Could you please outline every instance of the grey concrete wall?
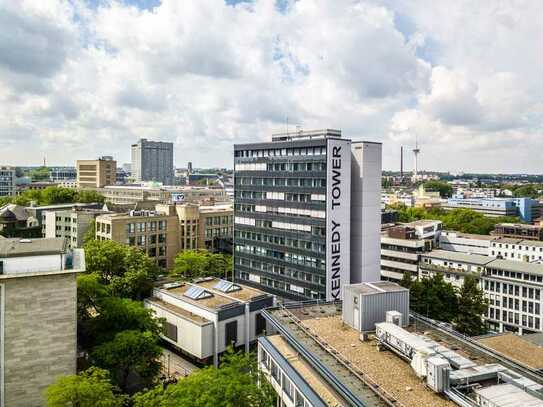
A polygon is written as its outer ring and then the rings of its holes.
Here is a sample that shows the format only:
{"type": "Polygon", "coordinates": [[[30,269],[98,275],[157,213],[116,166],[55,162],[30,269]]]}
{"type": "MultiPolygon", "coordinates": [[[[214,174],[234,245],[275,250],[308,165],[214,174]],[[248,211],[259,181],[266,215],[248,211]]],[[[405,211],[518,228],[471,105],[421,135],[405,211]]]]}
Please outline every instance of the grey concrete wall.
{"type": "Polygon", "coordinates": [[[77,321],[76,316],[76,274],[67,274],[6,279],[0,281],[5,284],[4,339],[4,371],[5,407],[40,407],[44,405],[44,390],[60,376],[74,374],[76,370],[77,321]]]}

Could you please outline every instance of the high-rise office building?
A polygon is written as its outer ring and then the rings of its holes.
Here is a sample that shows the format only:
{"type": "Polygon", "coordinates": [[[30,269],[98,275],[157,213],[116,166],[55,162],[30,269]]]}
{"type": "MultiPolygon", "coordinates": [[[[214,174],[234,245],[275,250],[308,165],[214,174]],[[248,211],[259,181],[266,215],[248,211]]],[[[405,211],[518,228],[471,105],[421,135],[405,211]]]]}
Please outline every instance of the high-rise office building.
{"type": "Polygon", "coordinates": [[[16,174],[15,167],[5,166],[0,166],[0,196],[14,196],[16,193],[16,189],[15,182],[16,174]]]}
{"type": "Polygon", "coordinates": [[[140,139],[137,143],[132,145],[132,152],[131,175],[137,182],[146,181],[153,181],[160,182],[165,185],[173,185],[174,177],[173,143],[169,142],[164,142],[150,141],[146,139],[140,139]]]}
{"type": "Polygon", "coordinates": [[[234,265],[236,278],[282,297],[297,299],[319,298],[340,299],[342,286],[352,282],[376,281],[380,279],[379,265],[381,145],[377,143],[357,142],[342,138],[339,130],[317,130],[273,135],[272,142],[252,144],[235,145],[235,210],[234,265]]]}

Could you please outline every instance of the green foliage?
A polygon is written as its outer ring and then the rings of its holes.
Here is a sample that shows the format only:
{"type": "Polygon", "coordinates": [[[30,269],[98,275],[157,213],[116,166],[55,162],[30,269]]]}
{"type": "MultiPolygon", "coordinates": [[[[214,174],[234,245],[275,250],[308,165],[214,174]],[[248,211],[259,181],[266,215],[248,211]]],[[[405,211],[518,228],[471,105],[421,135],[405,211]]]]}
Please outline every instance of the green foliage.
{"type": "Polygon", "coordinates": [[[253,356],[247,354],[235,353],[230,348],[223,358],[220,368],[208,367],[194,373],[175,384],[170,385],[165,389],[160,386],[146,393],[137,394],[133,399],[135,407],[175,407],[180,406],[203,407],[211,406],[222,407],[266,407],[274,405],[274,391],[258,370],[253,356]]]}
{"type": "Polygon", "coordinates": [[[483,290],[479,288],[477,280],[473,275],[467,275],[459,292],[458,303],[458,313],[454,321],[455,329],[464,334],[471,336],[484,334],[486,330],[483,322],[482,315],[486,313],[488,308],[488,301],[483,294],[483,290]]]}
{"type": "Polygon", "coordinates": [[[479,234],[488,235],[494,228],[497,223],[519,222],[518,218],[514,217],[499,217],[493,218],[487,217],[482,214],[469,209],[460,208],[447,211],[440,209],[436,209],[426,210],[422,208],[406,207],[402,205],[393,205],[392,208],[398,211],[398,217],[400,222],[411,222],[416,220],[425,219],[442,220],[445,229],[456,230],[465,233],[479,234]]]}
{"type": "Polygon", "coordinates": [[[93,367],[76,375],[65,376],[60,378],[54,383],[48,387],[46,391],[47,407],[120,407],[124,405],[127,398],[126,396],[117,394],[117,390],[110,382],[108,372],[104,370],[93,367]]]}
{"type": "Polygon", "coordinates": [[[181,252],[176,256],[175,261],[174,274],[187,278],[193,278],[209,276],[228,277],[232,271],[232,256],[216,253],[211,253],[205,250],[186,250],[181,252]]]}
{"type": "Polygon", "coordinates": [[[128,379],[130,374],[137,374],[140,379],[147,385],[153,383],[160,371],[160,363],[158,359],[162,351],[157,342],[158,339],[156,335],[150,332],[143,332],[135,330],[126,330],[115,335],[115,337],[110,341],[97,346],[93,351],[91,355],[92,359],[98,366],[109,370],[112,374],[114,380],[125,393],[129,390],[128,379]]]}
{"type": "Polygon", "coordinates": [[[35,201],[38,205],[49,205],[65,203],[75,203],[79,202],[84,203],[104,203],[104,197],[95,191],[81,191],[79,192],[74,189],[54,186],[50,186],[42,190],[28,190],[17,196],[5,199],[5,203],[12,203],[23,206],[28,206],[31,201],[35,201]]]}
{"type": "Polygon", "coordinates": [[[404,272],[402,279],[399,283],[402,287],[409,289],[411,288],[413,281],[412,274],[409,272],[404,272]]]}
{"type": "Polygon", "coordinates": [[[77,201],[83,203],[103,203],[106,201],[105,200],[104,196],[93,190],[80,190],[78,193],[77,201]]]}
{"type": "Polygon", "coordinates": [[[526,185],[514,187],[512,189],[513,195],[516,197],[524,197],[535,198],[533,199],[540,197],[542,194],[537,191],[543,190],[543,185],[539,184],[528,184],[526,185]]]}
{"type": "Polygon", "coordinates": [[[435,180],[429,180],[424,183],[424,188],[429,191],[438,191],[443,198],[452,196],[453,190],[452,186],[446,182],[435,180]]]}
{"type": "Polygon", "coordinates": [[[78,320],[81,321],[88,321],[92,316],[97,314],[102,301],[110,295],[106,287],[100,283],[100,276],[96,273],[92,273],[90,274],[82,274],[77,276],[77,298],[78,320]]]}
{"type": "Polygon", "coordinates": [[[50,177],[50,173],[48,168],[43,166],[32,170],[28,173],[28,175],[31,179],[33,182],[40,181],[49,181],[50,177]]]}
{"type": "Polygon", "coordinates": [[[84,236],[83,237],[83,242],[84,246],[87,243],[96,239],[96,220],[92,219],[84,236]]]}
{"type": "Polygon", "coordinates": [[[85,247],[86,269],[88,273],[97,273],[100,277],[100,282],[108,286],[112,295],[140,300],[148,296],[152,287],[152,282],[157,276],[159,271],[153,260],[149,258],[146,254],[137,248],[128,246],[114,241],[103,241],[94,240],[86,242],[85,247]]]}
{"type": "Polygon", "coordinates": [[[433,277],[411,282],[410,293],[410,297],[411,309],[430,318],[446,322],[450,322],[458,315],[458,300],[455,289],[451,284],[444,281],[442,274],[438,273],[433,277]]]}

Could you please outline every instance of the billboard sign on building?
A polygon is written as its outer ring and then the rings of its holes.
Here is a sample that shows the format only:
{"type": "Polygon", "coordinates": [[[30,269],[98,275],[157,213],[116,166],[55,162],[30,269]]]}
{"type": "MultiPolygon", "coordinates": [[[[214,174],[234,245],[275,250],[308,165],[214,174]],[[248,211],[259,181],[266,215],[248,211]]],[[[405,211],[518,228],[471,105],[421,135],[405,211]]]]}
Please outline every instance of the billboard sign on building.
{"type": "Polygon", "coordinates": [[[342,287],[350,281],[350,237],[351,165],[351,151],[350,140],[328,138],[327,143],[327,169],[326,192],[326,300],[342,300],[342,287]]]}
{"type": "Polygon", "coordinates": [[[171,202],[174,203],[180,203],[185,201],[185,194],[183,193],[171,193],[171,202]]]}

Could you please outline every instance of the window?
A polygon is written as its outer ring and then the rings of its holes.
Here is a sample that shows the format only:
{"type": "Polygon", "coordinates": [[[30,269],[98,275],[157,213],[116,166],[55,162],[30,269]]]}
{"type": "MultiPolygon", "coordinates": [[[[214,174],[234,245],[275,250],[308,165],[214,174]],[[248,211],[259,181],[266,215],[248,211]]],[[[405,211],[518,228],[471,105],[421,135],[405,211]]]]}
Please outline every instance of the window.
{"type": "Polygon", "coordinates": [[[166,321],[165,323],[164,321],[163,332],[164,336],[173,341],[177,342],[177,326],[166,321]]]}
{"type": "Polygon", "coordinates": [[[283,374],[282,377],[282,387],[284,392],[290,400],[293,400],[293,387],[291,382],[286,375],[283,374]]]}
{"type": "Polygon", "coordinates": [[[225,324],[225,346],[229,346],[231,345],[235,346],[237,342],[237,321],[235,320],[236,321],[232,321],[225,324]]]}

